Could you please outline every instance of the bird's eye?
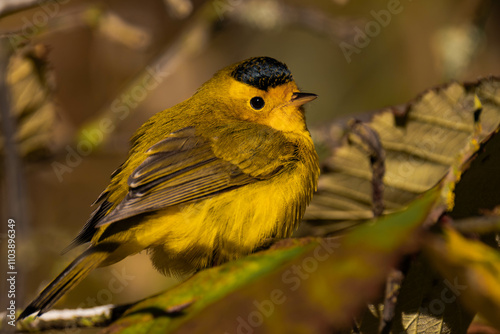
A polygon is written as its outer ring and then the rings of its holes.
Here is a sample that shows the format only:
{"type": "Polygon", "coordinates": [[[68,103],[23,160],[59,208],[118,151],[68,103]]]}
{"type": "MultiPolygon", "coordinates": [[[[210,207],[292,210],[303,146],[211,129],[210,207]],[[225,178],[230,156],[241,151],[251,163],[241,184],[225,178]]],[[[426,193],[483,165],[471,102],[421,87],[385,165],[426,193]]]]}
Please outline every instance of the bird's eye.
{"type": "Polygon", "coordinates": [[[258,110],[262,109],[264,107],[265,103],[264,99],[262,97],[256,96],[257,97],[253,97],[250,101],[250,104],[253,109],[258,110]]]}

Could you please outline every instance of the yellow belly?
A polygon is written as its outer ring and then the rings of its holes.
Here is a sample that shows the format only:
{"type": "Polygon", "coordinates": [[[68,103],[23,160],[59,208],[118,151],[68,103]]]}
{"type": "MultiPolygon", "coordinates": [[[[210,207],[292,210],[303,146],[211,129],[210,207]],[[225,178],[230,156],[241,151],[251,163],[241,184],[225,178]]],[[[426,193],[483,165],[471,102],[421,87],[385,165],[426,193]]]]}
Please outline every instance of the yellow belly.
{"type": "Polygon", "coordinates": [[[276,176],[270,181],[262,181],[251,184],[201,200],[187,204],[171,207],[140,217],[134,217],[128,220],[116,222],[104,227],[93,239],[93,243],[115,242],[122,245],[112,253],[102,265],[107,265],[118,261],[127,256],[147,249],[156,268],[166,274],[181,275],[191,273],[197,270],[238,258],[250,253],[271,238],[282,238],[289,237],[297,226],[311,197],[312,189],[304,184],[311,181],[299,167],[293,171],[276,176]]]}
{"type": "Polygon", "coordinates": [[[159,270],[169,274],[184,274],[216,264],[235,259],[250,253],[270,238],[281,238],[288,237],[293,233],[300,218],[299,208],[302,202],[304,208],[308,201],[300,196],[293,182],[286,178],[287,182],[272,183],[265,181],[243,187],[197,202],[179,207],[174,214],[171,209],[159,211],[149,219],[160,237],[155,244],[150,246],[152,252],[151,256],[153,263],[159,270]]]}

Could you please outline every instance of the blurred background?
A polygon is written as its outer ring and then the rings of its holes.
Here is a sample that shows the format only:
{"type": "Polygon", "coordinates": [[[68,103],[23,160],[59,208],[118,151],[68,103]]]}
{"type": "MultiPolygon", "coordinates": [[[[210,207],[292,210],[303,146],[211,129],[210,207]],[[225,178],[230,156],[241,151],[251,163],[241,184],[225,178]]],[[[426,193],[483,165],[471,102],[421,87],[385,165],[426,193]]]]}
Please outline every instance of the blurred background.
{"type": "MultiPolygon", "coordinates": [[[[308,126],[312,128],[330,121],[409,101],[426,89],[452,80],[469,81],[488,75],[500,75],[500,2],[484,0],[401,1],[297,0],[144,0],[96,1],[82,0],[18,1],[4,0],[0,5],[0,30],[4,39],[3,48],[12,48],[18,60],[8,62],[5,78],[11,93],[11,123],[2,112],[2,193],[1,284],[5,283],[7,218],[15,218],[16,224],[18,282],[17,307],[22,308],[83,249],[76,249],[64,255],[59,254],[78,233],[92,211],[91,204],[108,184],[110,175],[126,157],[132,133],[152,115],[189,97],[220,68],[252,56],[270,56],[286,62],[301,90],[318,94],[319,98],[307,107],[308,126]],[[9,130],[15,140],[15,150],[9,149],[8,140],[9,130]]],[[[101,304],[133,302],[163,290],[176,283],[176,279],[164,277],[153,269],[146,254],[139,254],[110,267],[96,270],[79,286],[60,301],[59,307],[91,307],[101,304]]]]}

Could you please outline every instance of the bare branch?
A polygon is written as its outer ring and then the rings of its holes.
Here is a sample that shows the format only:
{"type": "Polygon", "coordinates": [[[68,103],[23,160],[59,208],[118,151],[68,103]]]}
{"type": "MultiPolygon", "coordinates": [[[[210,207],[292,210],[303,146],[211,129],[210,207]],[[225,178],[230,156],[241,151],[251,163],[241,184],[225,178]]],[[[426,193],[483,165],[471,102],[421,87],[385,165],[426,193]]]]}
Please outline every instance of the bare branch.
{"type": "MultiPolygon", "coordinates": [[[[138,106],[140,101],[135,101],[136,103],[128,104],[126,112],[117,112],[115,105],[119,98],[123,96],[132,96],[134,90],[140,88],[147,91],[153,89],[172,74],[183,63],[188,61],[206,47],[213,31],[212,28],[218,16],[211,14],[212,6],[210,2],[206,6],[201,8],[184,29],[180,35],[173,43],[169,45],[152,61],[139,73],[133,78],[128,83],[122,91],[117,94],[115,99],[108,104],[97,114],[100,116],[81,128],[76,138],[82,138],[82,134],[97,128],[98,130],[105,124],[116,124],[127,117],[138,106]],[[153,79],[156,83],[153,87],[146,87],[144,84],[148,82],[153,79]]],[[[113,131],[102,131],[103,140],[95,145],[100,145],[113,131]]]]}
{"type": "Polygon", "coordinates": [[[2,0],[0,3],[0,18],[2,18],[16,13],[38,6],[43,3],[50,0],[2,0]]]}
{"type": "MultiPolygon", "coordinates": [[[[75,328],[86,328],[103,327],[108,325],[120,316],[131,306],[129,305],[117,306],[112,304],[84,309],[74,309],[52,310],[47,312],[41,317],[32,316],[16,323],[17,330],[28,331],[38,331],[64,329],[75,328]]],[[[5,318],[5,314],[0,314],[4,318],[5,318]]]]}

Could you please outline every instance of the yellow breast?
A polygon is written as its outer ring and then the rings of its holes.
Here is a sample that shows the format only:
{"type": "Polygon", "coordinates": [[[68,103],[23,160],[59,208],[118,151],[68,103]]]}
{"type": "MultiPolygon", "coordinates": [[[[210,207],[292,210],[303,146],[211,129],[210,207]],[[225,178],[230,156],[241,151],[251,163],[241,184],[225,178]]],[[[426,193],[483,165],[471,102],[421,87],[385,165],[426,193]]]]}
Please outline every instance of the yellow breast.
{"type": "Polygon", "coordinates": [[[144,240],[151,240],[154,234],[157,244],[147,246],[152,250],[151,258],[155,266],[162,271],[173,275],[185,274],[220,263],[235,259],[250,253],[271,238],[282,238],[289,237],[298,225],[313,192],[311,174],[304,164],[297,163],[296,169],[287,173],[282,173],[272,180],[260,182],[233,190],[219,195],[179,207],[175,212],[171,209],[159,211],[148,220],[149,227],[141,233],[151,235],[139,237],[144,240]]]}

